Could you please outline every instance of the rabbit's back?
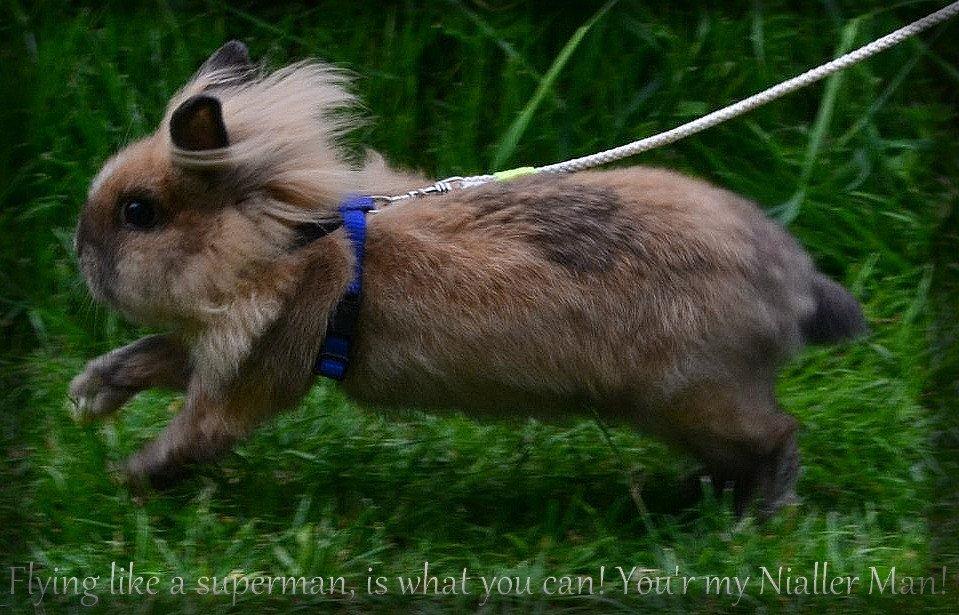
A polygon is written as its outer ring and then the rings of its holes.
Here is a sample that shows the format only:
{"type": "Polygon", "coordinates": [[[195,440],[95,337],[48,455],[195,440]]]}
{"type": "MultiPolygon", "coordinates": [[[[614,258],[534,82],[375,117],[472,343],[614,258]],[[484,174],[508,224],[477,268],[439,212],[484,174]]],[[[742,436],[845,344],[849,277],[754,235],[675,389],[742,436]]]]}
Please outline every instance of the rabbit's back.
{"type": "Polygon", "coordinates": [[[756,206],[731,193],[672,172],[638,167],[613,171],[530,178],[399,205],[371,217],[359,335],[347,385],[353,394],[366,402],[442,407],[516,408],[577,406],[583,399],[601,401],[626,395],[664,401],[687,386],[706,380],[725,380],[760,368],[766,374],[801,346],[800,322],[814,309],[811,287],[813,269],[809,259],[787,233],[766,218],[756,206]]]}

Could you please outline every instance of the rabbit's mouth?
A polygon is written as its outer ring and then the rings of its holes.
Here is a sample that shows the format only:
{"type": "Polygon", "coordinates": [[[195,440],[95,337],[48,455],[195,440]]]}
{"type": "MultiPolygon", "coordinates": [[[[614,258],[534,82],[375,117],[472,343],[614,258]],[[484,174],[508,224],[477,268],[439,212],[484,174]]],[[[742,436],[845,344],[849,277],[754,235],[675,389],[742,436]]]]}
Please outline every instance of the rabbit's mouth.
{"type": "Polygon", "coordinates": [[[110,276],[116,260],[111,246],[105,244],[100,236],[92,232],[89,222],[82,218],[74,235],[74,250],[80,271],[85,279],[88,288],[97,302],[113,305],[115,301],[115,295],[112,291],[110,276]]]}
{"type": "Polygon", "coordinates": [[[96,246],[89,246],[84,250],[78,253],[78,259],[81,271],[85,279],[88,289],[96,302],[107,305],[121,312],[126,316],[130,316],[135,312],[115,289],[116,275],[109,266],[105,266],[97,252],[96,246]]]}
{"type": "Polygon", "coordinates": [[[104,273],[101,267],[97,264],[95,256],[90,254],[90,247],[85,250],[78,250],[78,259],[81,271],[86,281],[88,288],[96,301],[101,303],[114,304],[114,298],[107,285],[104,279],[104,273]]]}
{"type": "Polygon", "coordinates": [[[113,306],[117,306],[117,298],[110,289],[110,285],[106,283],[105,276],[103,269],[94,262],[92,258],[80,258],[80,268],[86,281],[94,300],[98,302],[113,306]]]}

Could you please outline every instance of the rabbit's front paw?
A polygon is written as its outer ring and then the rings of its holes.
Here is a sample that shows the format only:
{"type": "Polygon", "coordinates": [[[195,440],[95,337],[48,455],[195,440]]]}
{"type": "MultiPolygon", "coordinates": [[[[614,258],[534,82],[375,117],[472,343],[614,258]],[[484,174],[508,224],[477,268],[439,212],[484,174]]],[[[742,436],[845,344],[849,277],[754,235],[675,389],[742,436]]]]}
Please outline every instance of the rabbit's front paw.
{"type": "Polygon", "coordinates": [[[69,388],[69,396],[73,404],[71,413],[75,421],[83,422],[111,414],[120,408],[135,392],[126,387],[122,387],[112,384],[111,374],[107,366],[98,359],[87,364],[86,368],[71,381],[69,388]]]}

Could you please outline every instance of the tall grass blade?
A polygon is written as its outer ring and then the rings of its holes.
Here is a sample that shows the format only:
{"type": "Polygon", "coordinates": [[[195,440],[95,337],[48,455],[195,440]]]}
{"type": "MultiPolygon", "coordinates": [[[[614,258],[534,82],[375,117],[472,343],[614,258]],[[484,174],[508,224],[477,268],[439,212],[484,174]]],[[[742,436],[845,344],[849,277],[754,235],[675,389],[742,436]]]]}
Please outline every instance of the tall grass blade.
{"type": "Polygon", "coordinates": [[[612,0],[601,7],[595,14],[576,30],[558,54],[547,72],[540,81],[534,94],[516,119],[509,128],[499,144],[491,165],[491,169],[499,169],[513,154],[517,145],[546,94],[552,89],[553,84],[574,52],[586,35],[599,20],[615,5],[618,0],[612,0]]]}
{"type": "MultiPolygon", "coordinates": [[[[783,224],[790,224],[798,215],[805,198],[816,162],[832,117],[839,88],[841,84],[844,71],[840,71],[831,76],[826,83],[825,89],[810,136],[806,151],[801,174],[800,183],[792,197],[783,204],[781,212],[778,217],[783,224]]],[[[836,53],[836,57],[843,55],[852,49],[861,19],[857,18],[852,20],[843,28],[839,48],[836,53]]]]}

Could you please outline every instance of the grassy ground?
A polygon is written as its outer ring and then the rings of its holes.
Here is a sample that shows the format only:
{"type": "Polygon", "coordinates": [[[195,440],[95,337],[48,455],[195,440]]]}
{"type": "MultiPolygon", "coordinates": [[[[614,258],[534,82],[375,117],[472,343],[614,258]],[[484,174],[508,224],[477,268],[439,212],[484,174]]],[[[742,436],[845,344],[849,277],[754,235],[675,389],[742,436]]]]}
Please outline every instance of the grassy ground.
{"type": "MultiPolygon", "coordinates": [[[[440,176],[563,159],[651,134],[743,97],[935,9],[941,2],[906,2],[882,10],[866,2],[755,3],[686,10],[668,2],[616,4],[596,20],[558,72],[550,70],[562,47],[599,7],[530,7],[453,1],[416,9],[413,4],[333,2],[320,8],[250,9],[211,3],[189,6],[162,2],[141,10],[119,3],[98,8],[3,0],[0,42],[0,206],[3,353],[2,430],[6,450],[0,499],[0,603],[30,612],[23,586],[11,597],[8,567],[33,561],[67,575],[108,575],[113,560],[162,577],[164,594],[172,576],[247,574],[344,576],[357,597],[241,597],[142,598],[111,598],[101,576],[99,608],[110,602],[188,612],[304,607],[319,603],[345,610],[411,606],[399,592],[395,576],[421,573],[425,559],[441,577],[469,568],[471,596],[414,599],[416,610],[476,609],[483,600],[481,575],[533,577],[534,596],[493,596],[484,610],[733,610],[914,607],[952,609],[959,594],[957,528],[956,311],[959,283],[956,261],[959,69],[955,47],[959,23],[940,28],[815,87],[675,146],[652,152],[641,161],[685,170],[746,194],[787,223],[823,269],[850,287],[863,301],[875,335],[854,346],[807,351],[784,372],[779,388],[783,405],[801,420],[805,472],[798,487],[805,504],[763,526],[731,519],[728,502],[706,499],[691,510],[674,510],[673,494],[692,463],[642,436],[618,429],[611,434],[627,465],[645,473],[648,515],[640,515],[630,495],[627,468],[594,424],[479,424],[463,417],[439,419],[416,413],[386,418],[351,407],[334,387],[320,382],[300,409],[264,428],[226,460],[175,491],[139,506],[103,472],[166,423],[177,402],[173,397],[145,393],[113,423],[81,428],[68,421],[65,385],[86,360],[140,333],[89,301],[76,270],[69,239],[88,182],[106,156],[130,139],[152,130],[167,98],[221,41],[238,36],[274,66],[313,54],[356,70],[372,124],[356,136],[397,162],[440,176]],[[614,566],[658,569],[660,574],[751,576],[745,597],[705,596],[700,582],[684,596],[623,594],[614,566]],[[866,584],[850,597],[780,596],[758,593],[759,567],[790,566],[797,575],[826,559],[837,573],[860,575],[866,584]],[[949,564],[947,594],[885,598],[867,595],[870,565],[908,575],[938,574],[949,564]],[[606,565],[606,593],[558,599],[535,591],[549,575],[598,574],[606,565]],[[367,570],[390,578],[388,595],[366,597],[367,570]]],[[[77,607],[78,595],[58,603],[77,607]]]]}

